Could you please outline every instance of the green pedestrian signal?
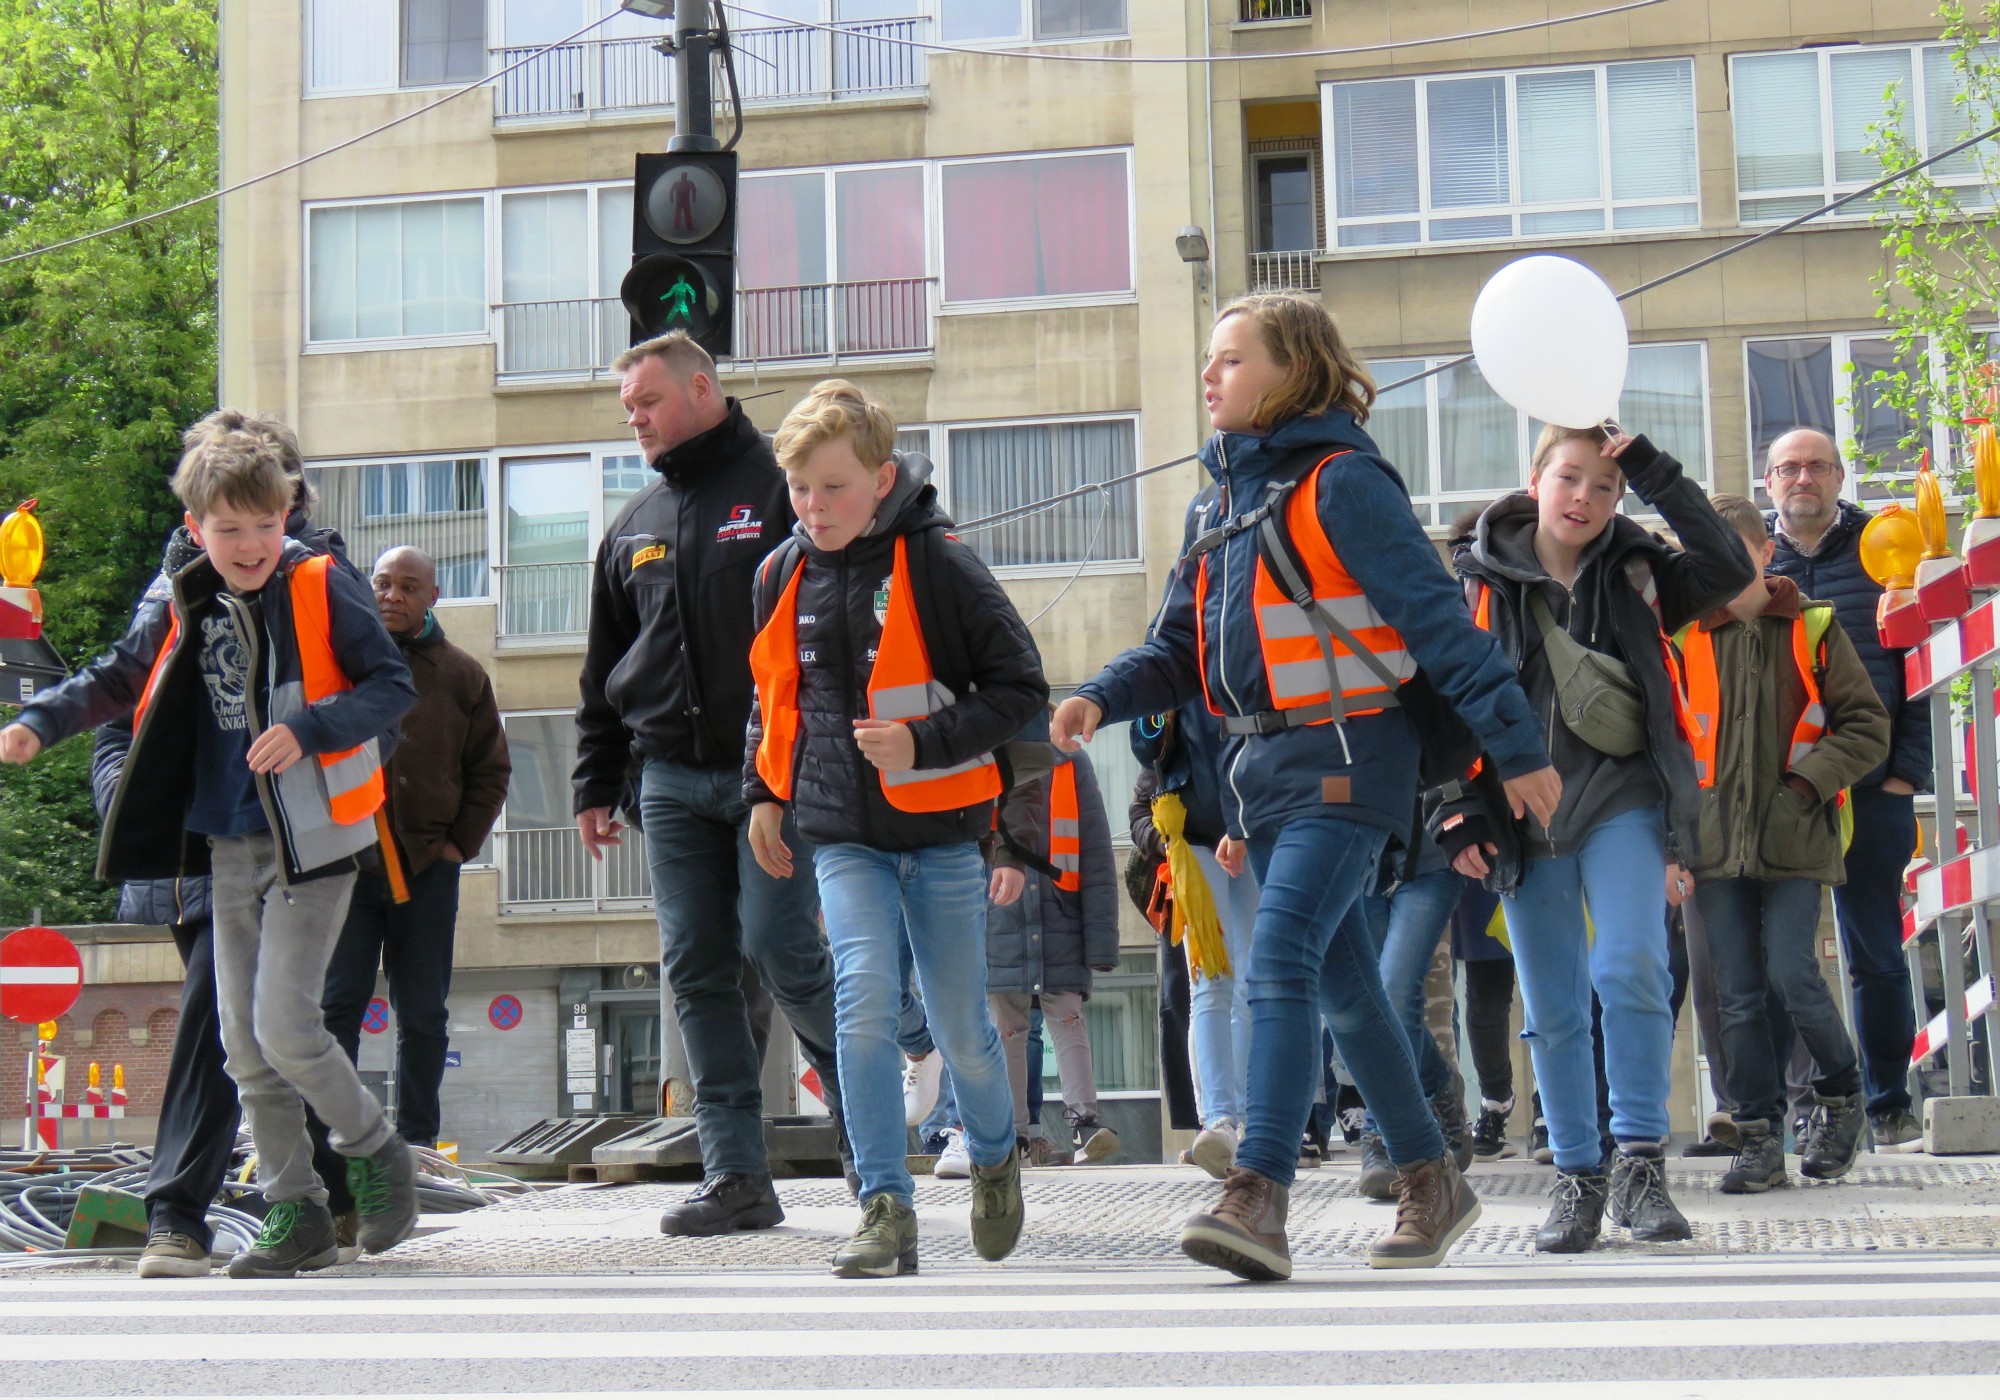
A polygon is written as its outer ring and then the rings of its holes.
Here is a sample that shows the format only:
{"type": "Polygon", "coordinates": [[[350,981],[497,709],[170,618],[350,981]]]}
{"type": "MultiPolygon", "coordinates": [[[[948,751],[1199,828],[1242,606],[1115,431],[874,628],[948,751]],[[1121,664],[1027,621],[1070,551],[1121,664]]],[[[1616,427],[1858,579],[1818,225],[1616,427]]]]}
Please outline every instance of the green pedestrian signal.
{"type": "Polygon", "coordinates": [[[669,320],[691,321],[697,293],[686,277],[682,276],[676,279],[672,287],[660,299],[668,303],[666,315],[669,320]]]}
{"type": "Polygon", "coordinates": [[[675,330],[685,331],[704,345],[719,325],[723,296],[701,267],[686,257],[671,253],[657,253],[640,258],[628,272],[620,288],[621,297],[634,322],[636,338],[650,338],[675,330]]]}
{"type": "Polygon", "coordinates": [[[631,318],[633,342],[683,330],[718,359],[734,353],[735,247],[737,156],[732,151],[677,151],[661,154],[640,154],[635,163],[632,265],[620,287],[621,299],[631,318]]]}

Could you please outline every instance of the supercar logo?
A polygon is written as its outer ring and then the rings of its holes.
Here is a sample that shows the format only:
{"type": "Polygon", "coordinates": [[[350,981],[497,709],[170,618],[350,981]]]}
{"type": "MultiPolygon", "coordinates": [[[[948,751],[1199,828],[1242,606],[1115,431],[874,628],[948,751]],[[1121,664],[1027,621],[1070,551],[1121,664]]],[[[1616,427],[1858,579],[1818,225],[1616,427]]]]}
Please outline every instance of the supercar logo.
{"type": "Polygon", "coordinates": [[[728,518],[717,530],[716,543],[722,543],[757,538],[762,535],[763,525],[762,520],[754,518],[754,507],[750,505],[738,505],[732,509],[728,518]]]}

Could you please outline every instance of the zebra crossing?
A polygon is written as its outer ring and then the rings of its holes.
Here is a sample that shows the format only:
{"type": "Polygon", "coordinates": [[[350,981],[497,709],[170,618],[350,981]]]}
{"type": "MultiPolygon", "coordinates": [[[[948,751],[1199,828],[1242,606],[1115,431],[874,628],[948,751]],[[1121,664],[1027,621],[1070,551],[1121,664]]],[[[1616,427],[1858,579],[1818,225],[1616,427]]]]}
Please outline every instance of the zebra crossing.
{"type": "Polygon", "coordinates": [[[1478,1400],[1580,1396],[1627,1400],[1770,1396],[1773,1386],[1807,1383],[1829,1400],[2000,1395],[2000,1259],[1941,1256],[1884,1259],[1831,1255],[1805,1259],[1615,1259],[1460,1265],[1412,1277],[1348,1268],[1309,1269],[1288,1285],[1246,1286],[1197,1269],[950,1266],[906,1279],[861,1284],[793,1273],[630,1274],[558,1277],[331,1277],[260,1283],[51,1274],[0,1281],[0,1395],[437,1395],[710,1396],[811,1392],[820,1400],[900,1388],[932,1395],[1032,1388],[1039,1399],[1241,1396],[1251,1390],[1413,1400],[1448,1394],[1478,1400]]]}

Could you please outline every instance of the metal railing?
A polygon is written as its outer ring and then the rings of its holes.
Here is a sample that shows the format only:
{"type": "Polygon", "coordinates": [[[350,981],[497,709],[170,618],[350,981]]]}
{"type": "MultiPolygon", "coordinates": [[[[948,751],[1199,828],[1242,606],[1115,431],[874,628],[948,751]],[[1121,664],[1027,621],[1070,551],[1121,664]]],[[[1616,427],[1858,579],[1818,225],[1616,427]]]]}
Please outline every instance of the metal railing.
{"type": "MultiPolygon", "coordinates": [[[[736,71],[746,105],[875,97],[924,91],[927,85],[926,52],[909,45],[930,39],[930,21],[926,16],[840,23],[829,29],[790,26],[732,31],[736,71]]],[[[499,80],[495,113],[500,118],[538,118],[667,107],[675,100],[671,60],[655,51],[653,38],[587,40],[556,47],[499,80]]],[[[537,45],[493,50],[494,68],[504,68],[539,51],[537,45]]],[[[720,97],[726,89],[718,74],[715,90],[720,97]]]]}
{"type": "MultiPolygon", "coordinates": [[[[912,278],[739,290],[735,298],[735,359],[747,361],[829,360],[926,353],[934,348],[935,278],[912,278]]],[[[501,376],[599,375],[629,342],[630,320],[618,297],[554,301],[505,303],[495,306],[498,327],[497,366],[501,376]]]]}
{"type": "Polygon", "coordinates": [[[1239,14],[1241,22],[1246,23],[1265,21],[1310,18],[1312,14],[1312,0],[1239,0],[1239,14]]]}
{"type": "Polygon", "coordinates": [[[627,832],[621,844],[607,851],[602,861],[591,859],[575,826],[559,828],[497,831],[493,834],[495,863],[500,873],[500,904],[502,913],[565,911],[637,911],[651,908],[650,886],[643,841],[636,832],[627,832]]]}
{"type": "Polygon", "coordinates": [[[1327,256],[1324,250],[1307,249],[1251,253],[1249,279],[1251,292],[1302,290],[1318,290],[1319,282],[1316,260],[1327,256]]]}
{"type": "Polygon", "coordinates": [[[504,638],[582,636],[587,626],[590,562],[573,562],[495,565],[492,570],[498,596],[498,635],[504,638]]]}

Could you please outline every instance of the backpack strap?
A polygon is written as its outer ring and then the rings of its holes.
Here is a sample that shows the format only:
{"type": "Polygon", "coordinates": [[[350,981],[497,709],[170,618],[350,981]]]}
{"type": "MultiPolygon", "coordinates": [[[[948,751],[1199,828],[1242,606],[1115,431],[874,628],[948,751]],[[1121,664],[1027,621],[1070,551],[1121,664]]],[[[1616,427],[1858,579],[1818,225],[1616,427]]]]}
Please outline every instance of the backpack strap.
{"type": "Polygon", "coordinates": [[[787,535],[760,566],[756,576],[756,616],[760,625],[768,622],[791,579],[803,563],[803,548],[795,538],[787,535]]]}

